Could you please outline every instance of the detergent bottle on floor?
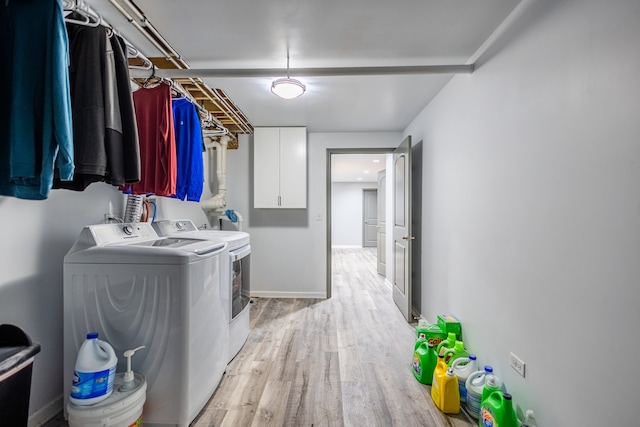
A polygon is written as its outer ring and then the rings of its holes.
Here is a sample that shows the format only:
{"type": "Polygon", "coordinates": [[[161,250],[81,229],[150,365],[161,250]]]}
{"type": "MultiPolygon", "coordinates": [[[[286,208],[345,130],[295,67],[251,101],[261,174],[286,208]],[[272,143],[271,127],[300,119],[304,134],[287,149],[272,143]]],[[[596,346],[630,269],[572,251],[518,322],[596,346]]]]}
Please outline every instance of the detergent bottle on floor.
{"type": "Polygon", "coordinates": [[[513,407],[511,394],[494,391],[483,401],[479,423],[479,427],[519,427],[519,422],[513,407]]]}
{"type": "Polygon", "coordinates": [[[445,339],[447,338],[447,334],[441,330],[441,328],[436,324],[428,324],[425,319],[420,319],[417,327],[416,325],[416,335],[418,338],[421,334],[425,334],[426,340],[430,342],[436,347],[445,339]]]}
{"type": "Polygon", "coordinates": [[[485,383],[486,376],[493,373],[493,368],[489,365],[485,365],[483,370],[479,370],[472,373],[467,379],[465,385],[467,392],[466,403],[466,407],[470,415],[477,419],[479,418],[482,399],[482,395],[485,383]]]}
{"type": "Polygon", "coordinates": [[[444,375],[439,376],[438,379],[434,379],[431,390],[431,395],[435,404],[443,413],[450,414],[457,414],[460,410],[460,402],[458,384],[458,379],[451,368],[447,368],[444,375]]]}
{"type": "Polygon", "coordinates": [[[98,339],[99,335],[97,332],[90,332],[79,349],[74,370],[74,376],[69,401],[75,405],[93,405],[108,398],[113,393],[113,387],[117,362],[117,357],[113,348],[106,342],[98,339]]]}
{"type": "Polygon", "coordinates": [[[439,343],[436,349],[437,354],[444,354],[447,350],[452,350],[454,346],[456,341],[456,337],[455,333],[451,332],[447,334],[447,339],[446,339],[439,343]]]}
{"type": "Polygon", "coordinates": [[[437,379],[438,380],[446,373],[447,367],[446,363],[444,361],[444,355],[441,355],[437,354],[436,356],[437,358],[436,365],[433,372],[432,384],[436,383],[437,379]]]}
{"type": "Polygon", "coordinates": [[[432,384],[434,370],[437,362],[437,358],[433,344],[432,344],[425,340],[417,342],[412,366],[413,374],[420,383],[429,385],[432,384]]]}
{"type": "Polygon", "coordinates": [[[465,358],[461,358],[454,360],[451,366],[458,378],[459,389],[460,397],[460,402],[466,402],[467,393],[466,386],[466,380],[473,372],[477,371],[477,357],[473,354],[469,354],[469,357],[465,358]]]}
{"type": "Polygon", "coordinates": [[[456,340],[454,344],[453,348],[445,351],[445,361],[449,367],[453,362],[453,361],[459,358],[464,358],[468,357],[469,353],[465,350],[464,345],[462,341],[458,341],[456,340]]]}
{"type": "Polygon", "coordinates": [[[485,382],[483,388],[481,400],[481,405],[488,397],[490,395],[495,391],[501,391],[502,383],[499,377],[497,377],[494,373],[490,373],[485,376],[485,382]]]}

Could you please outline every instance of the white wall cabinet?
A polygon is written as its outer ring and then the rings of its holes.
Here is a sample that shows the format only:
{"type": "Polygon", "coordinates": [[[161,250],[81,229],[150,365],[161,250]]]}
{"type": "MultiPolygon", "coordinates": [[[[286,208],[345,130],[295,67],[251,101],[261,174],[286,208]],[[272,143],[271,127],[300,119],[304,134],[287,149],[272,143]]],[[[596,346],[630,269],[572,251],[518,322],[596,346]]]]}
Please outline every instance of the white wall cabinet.
{"type": "Polygon", "coordinates": [[[274,208],[307,209],[307,166],[306,127],[288,127],[284,128],[270,127],[254,128],[254,208],[274,208]]]}

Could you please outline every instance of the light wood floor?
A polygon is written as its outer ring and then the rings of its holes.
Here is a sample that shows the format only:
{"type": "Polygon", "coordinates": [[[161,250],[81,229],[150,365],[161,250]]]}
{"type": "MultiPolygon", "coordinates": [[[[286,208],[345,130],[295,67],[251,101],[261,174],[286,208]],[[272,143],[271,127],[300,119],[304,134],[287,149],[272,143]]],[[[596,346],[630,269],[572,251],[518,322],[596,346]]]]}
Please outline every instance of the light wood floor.
{"type": "MultiPolygon", "coordinates": [[[[464,415],[446,416],[433,405],[430,395],[430,387],[417,383],[410,370],[415,338],[414,327],[406,322],[393,303],[390,289],[384,283],[384,279],[375,272],[375,252],[371,249],[333,249],[333,283],[331,299],[278,299],[254,298],[251,308],[251,330],[246,344],[230,364],[215,394],[193,423],[191,427],[300,426],[348,426],[387,427],[436,426],[467,427],[472,425],[464,415]]],[[[48,426],[67,425],[53,421],[48,426]]]]}
{"type": "Polygon", "coordinates": [[[248,340],[239,354],[229,365],[221,383],[209,403],[192,425],[196,427],[229,426],[465,426],[472,425],[464,415],[449,417],[439,412],[432,403],[429,387],[416,382],[410,370],[415,334],[413,326],[408,325],[393,303],[390,289],[384,283],[384,279],[375,272],[375,251],[370,249],[333,249],[333,297],[327,300],[313,299],[255,299],[251,309],[251,330],[248,340]]]}

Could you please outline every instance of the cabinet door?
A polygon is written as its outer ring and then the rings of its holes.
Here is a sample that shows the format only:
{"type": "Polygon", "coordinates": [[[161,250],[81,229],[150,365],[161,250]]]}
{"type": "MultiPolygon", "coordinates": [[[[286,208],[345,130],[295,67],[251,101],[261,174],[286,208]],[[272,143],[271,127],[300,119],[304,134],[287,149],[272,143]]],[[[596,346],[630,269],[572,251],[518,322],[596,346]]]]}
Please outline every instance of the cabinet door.
{"type": "Polygon", "coordinates": [[[286,128],[280,128],[280,184],[281,208],[294,208],[303,209],[307,207],[307,160],[306,131],[306,127],[290,127],[286,128]]]}
{"type": "Polygon", "coordinates": [[[279,142],[280,136],[280,128],[254,128],[254,208],[278,208],[280,192],[279,184],[280,180],[279,174],[280,166],[280,146],[279,142]]]}

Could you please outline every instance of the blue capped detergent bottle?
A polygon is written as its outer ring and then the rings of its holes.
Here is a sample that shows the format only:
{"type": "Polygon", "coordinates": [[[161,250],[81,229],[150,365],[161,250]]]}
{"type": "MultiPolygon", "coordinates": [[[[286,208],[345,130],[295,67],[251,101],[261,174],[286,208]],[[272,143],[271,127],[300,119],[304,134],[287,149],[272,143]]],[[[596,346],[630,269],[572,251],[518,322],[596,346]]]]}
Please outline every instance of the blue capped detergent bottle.
{"type": "Polygon", "coordinates": [[[467,394],[466,385],[466,381],[471,374],[477,370],[477,357],[473,354],[469,354],[468,358],[458,358],[452,362],[451,367],[454,371],[454,373],[458,376],[458,380],[460,396],[460,402],[466,402],[467,394]]]}
{"type": "Polygon", "coordinates": [[[485,365],[483,370],[479,370],[474,372],[467,378],[465,386],[467,391],[466,403],[466,407],[470,415],[477,419],[479,418],[482,399],[482,395],[487,375],[493,374],[493,368],[489,365],[485,365]]]}
{"type": "Polygon", "coordinates": [[[78,352],[75,366],[73,382],[70,395],[70,402],[75,405],[92,405],[106,399],[112,394],[117,362],[117,358],[114,349],[106,342],[98,339],[99,334],[96,332],[87,333],[86,339],[81,346],[78,352]]]}

